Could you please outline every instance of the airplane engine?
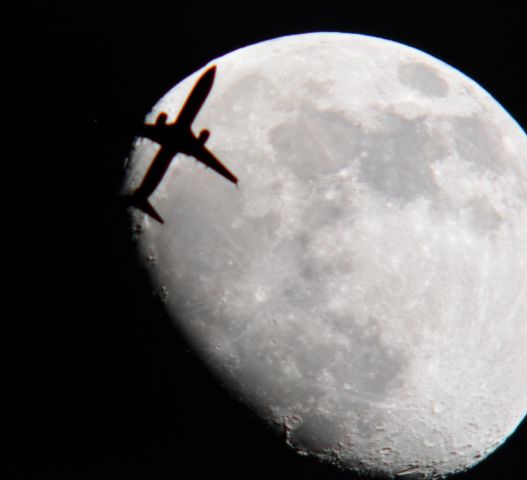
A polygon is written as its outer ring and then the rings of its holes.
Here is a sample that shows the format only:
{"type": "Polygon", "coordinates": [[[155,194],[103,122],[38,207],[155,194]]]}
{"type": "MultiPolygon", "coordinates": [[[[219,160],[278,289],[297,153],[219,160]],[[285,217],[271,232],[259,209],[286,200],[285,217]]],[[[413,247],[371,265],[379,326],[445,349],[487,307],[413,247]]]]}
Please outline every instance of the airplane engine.
{"type": "Polygon", "coordinates": [[[200,132],[198,139],[201,144],[205,144],[208,139],[210,135],[210,132],[207,130],[205,129],[200,132]]]}
{"type": "Polygon", "coordinates": [[[157,117],[156,121],[156,125],[165,125],[167,120],[168,116],[166,113],[162,112],[157,117]]]}

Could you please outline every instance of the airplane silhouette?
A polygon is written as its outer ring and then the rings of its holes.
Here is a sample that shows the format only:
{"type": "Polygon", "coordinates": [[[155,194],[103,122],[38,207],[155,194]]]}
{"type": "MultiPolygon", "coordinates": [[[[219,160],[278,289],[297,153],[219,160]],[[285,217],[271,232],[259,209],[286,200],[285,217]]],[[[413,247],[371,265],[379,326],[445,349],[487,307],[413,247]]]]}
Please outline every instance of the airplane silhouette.
{"type": "Polygon", "coordinates": [[[161,147],[156,155],[137,190],[128,199],[128,203],[143,211],[163,225],[164,221],[148,200],[151,195],[163,178],[172,160],[179,152],[193,157],[237,185],[238,179],[204,146],[211,133],[205,129],[200,132],[199,136],[195,136],[191,129],[191,125],[209,93],[213,83],[216,69],[213,65],[199,78],[181,110],[175,122],[171,123],[166,123],[168,117],[166,113],[159,113],[155,124],[144,124],[138,131],[139,135],[148,138],[161,145],[161,147]]]}

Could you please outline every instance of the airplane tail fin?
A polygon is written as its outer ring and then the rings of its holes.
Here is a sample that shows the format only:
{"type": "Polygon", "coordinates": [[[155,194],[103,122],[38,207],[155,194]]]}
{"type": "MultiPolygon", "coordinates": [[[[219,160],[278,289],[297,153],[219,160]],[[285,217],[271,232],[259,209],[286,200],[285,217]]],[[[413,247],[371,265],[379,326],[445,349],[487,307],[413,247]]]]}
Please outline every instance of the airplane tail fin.
{"type": "Polygon", "coordinates": [[[126,198],[126,203],[137,208],[156,220],[160,223],[164,225],[164,221],[159,214],[150,203],[147,198],[141,196],[134,194],[126,198]]]}

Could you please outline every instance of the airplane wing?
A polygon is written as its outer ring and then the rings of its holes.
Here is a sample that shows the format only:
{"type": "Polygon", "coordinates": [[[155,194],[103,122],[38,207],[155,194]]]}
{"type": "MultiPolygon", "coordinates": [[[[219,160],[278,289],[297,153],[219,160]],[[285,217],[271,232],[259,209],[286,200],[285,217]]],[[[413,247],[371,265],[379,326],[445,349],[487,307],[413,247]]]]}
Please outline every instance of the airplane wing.
{"type": "Polygon", "coordinates": [[[191,153],[192,157],[193,156],[200,162],[204,164],[208,167],[212,169],[225,178],[235,184],[239,183],[237,177],[230,172],[212,153],[201,144],[197,144],[191,153]]]}
{"type": "Polygon", "coordinates": [[[162,144],[162,140],[159,134],[160,133],[159,126],[152,124],[143,124],[137,129],[136,134],[141,137],[145,137],[157,143],[162,144]]]}
{"type": "Polygon", "coordinates": [[[216,70],[216,66],[212,66],[199,78],[181,110],[175,123],[180,123],[182,126],[190,128],[191,125],[202,106],[212,87],[216,70]]]}

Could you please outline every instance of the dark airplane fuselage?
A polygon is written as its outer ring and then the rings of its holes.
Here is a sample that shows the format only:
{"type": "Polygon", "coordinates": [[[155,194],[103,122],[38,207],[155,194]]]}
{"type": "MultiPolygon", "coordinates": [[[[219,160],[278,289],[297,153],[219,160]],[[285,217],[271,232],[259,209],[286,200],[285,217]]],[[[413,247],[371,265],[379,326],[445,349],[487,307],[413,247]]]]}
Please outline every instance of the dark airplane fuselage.
{"type": "Polygon", "coordinates": [[[157,126],[155,134],[151,136],[152,140],[161,145],[161,151],[149,168],[139,189],[140,196],[147,198],[151,195],[164,176],[174,156],[180,153],[191,155],[196,145],[200,140],[187,128],[182,128],[175,124],[168,126],[157,126]]]}
{"type": "Polygon", "coordinates": [[[176,123],[165,126],[160,126],[152,137],[155,142],[160,144],[163,148],[170,152],[174,152],[173,156],[180,152],[189,155],[195,145],[198,141],[198,139],[189,128],[183,128],[176,123]]]}

